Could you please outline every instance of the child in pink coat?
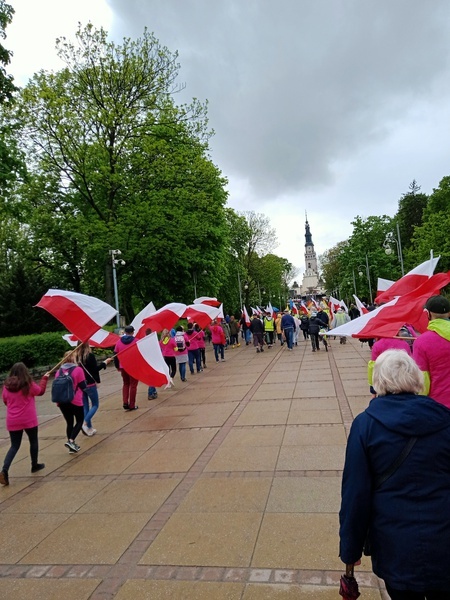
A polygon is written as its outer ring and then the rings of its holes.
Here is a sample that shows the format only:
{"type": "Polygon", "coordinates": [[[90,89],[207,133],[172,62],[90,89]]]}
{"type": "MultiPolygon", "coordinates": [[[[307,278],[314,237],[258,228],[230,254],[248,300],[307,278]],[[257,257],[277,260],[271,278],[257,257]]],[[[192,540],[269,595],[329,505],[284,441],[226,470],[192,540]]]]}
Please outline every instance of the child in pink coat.
{"type": "Polygon", "coordinates": [[[9,486],[9,468],[20,447],[24,430],[30,440],[31,473],[34,473],[44,468],[46,464],[38,463],[38,421],[35,400],[35,396],[42,396],[45,392],[50,373],[46,373],[38,384],[33,381],[31,375],[23,362],[14,364],[4,384],[2,395],[3,401],[6,406],[6,427],[10,435],[11,445],[6,455],[0,477],[0,484],[9,486]]]}

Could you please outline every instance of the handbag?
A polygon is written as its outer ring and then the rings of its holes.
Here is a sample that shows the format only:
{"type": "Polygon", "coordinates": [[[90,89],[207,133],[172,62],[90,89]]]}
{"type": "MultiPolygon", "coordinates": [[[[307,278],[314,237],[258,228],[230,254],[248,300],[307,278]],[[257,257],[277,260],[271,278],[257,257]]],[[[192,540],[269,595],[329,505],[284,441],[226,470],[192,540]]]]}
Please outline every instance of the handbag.
{"type": "MultiPolygon", "coordinates": [[[[410,453],[418,438],[413,436],[408,442],[400,454],[385,471],[375,478],[373,488],[373,492],[379,489],[383,483],[393,475],[401,465],[410,453]]],[[[370,527],[367,532],[363,547],[363,554],[366,556],[370,556],[372,552],[370,536],[370,527]]]]}

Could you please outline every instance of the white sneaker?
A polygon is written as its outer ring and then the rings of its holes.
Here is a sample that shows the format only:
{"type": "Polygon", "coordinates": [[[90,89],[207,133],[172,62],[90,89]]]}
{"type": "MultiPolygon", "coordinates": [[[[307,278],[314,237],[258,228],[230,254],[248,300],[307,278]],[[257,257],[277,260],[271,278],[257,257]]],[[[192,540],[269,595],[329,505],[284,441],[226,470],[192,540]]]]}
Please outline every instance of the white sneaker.
{"type": "Polygon", "coordinates": [[[87,425],[83,424],[82,427],[82,432],[85,433],[83,434],[88,436],[92,434],[89,433],[90,429],[87,425]]]}
{"type": "Polygon", "coordinates": [[[97,432],[97,430],[93,428],[90,428],[89,433],[88,431],[88,436],[92,436],[96,434],[97,432]]]}

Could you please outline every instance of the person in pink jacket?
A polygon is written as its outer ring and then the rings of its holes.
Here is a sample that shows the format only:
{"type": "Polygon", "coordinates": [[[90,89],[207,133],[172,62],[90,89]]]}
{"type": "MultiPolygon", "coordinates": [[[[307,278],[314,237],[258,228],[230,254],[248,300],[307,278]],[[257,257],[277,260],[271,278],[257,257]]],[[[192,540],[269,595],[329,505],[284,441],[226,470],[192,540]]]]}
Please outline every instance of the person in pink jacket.
{"type": "Polygon", "coordinates": [[[214,351],[216,362],[219,362],[219,354],[222,361],[225,361],[224,354],[224,348],[226,341],[224,332],[222,327],[219,325],[217,320],[214,320],[212,326],[210,327],[212,343],[213,343],[214,351]]]}
{"type": "Polygon", "coordinates": [[[176,356],[175,350],[176,346],[174,338],[170,333],[168,329],[164,329],[161,333],[160,340],[160,345],[162,354],[165,361],[169,368],[169,373],[171,378],[175,377],[177,369],[176,356]]]}
{"type": "Polygon", "coordinates": [[[201,362],[203,365],[203,369],[207,368],[206,361],[205,338],[205,334],[204,332],[198,324],[194,324],[194,328],[198,335],[198,347],[200,352],[200,356],[201,362]]]}
{"type": "Polygon", "coordinates": [[[31,472],[34,473],[45,468],[45,463],[38,463],[38,420],[35,401],[35,396],[42,396],[45,392],[50,373],[46,373],[38,384],[33,381],[31,375],[23,362],[14,364],[4,384],[2,395],[3,401],[6,406],[6,427],[10,435],[11,445],[6,455],[0,475],[0,484],[9,486],[9,468],[20,447],[24,430],[29,439],[31,463],[31,472]]]}

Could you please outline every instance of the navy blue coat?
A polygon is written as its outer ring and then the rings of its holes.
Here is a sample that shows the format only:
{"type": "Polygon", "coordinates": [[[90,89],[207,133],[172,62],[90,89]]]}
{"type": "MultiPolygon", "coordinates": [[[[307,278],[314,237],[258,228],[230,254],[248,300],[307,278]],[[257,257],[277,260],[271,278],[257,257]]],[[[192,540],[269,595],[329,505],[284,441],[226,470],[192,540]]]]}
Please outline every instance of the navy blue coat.
{"type": "Polygon", "coordinates": [[[364,413],[357,416],[352,425],[348,441],[342,485],[342,501],[340,513],[340,557],[345,564],[355,563],[361,556],[365,537],[370,524],[373,571],[395,589],[421,592],[427,589],[450,590],[450,410],[428,397],[403,394],[374,398],[364,413]],[[396,472],[375,491],[371,490],[373,478],[385,472],[400,454],[410,438],[418,436],[418,440],[408,456],[396,472]]]}

